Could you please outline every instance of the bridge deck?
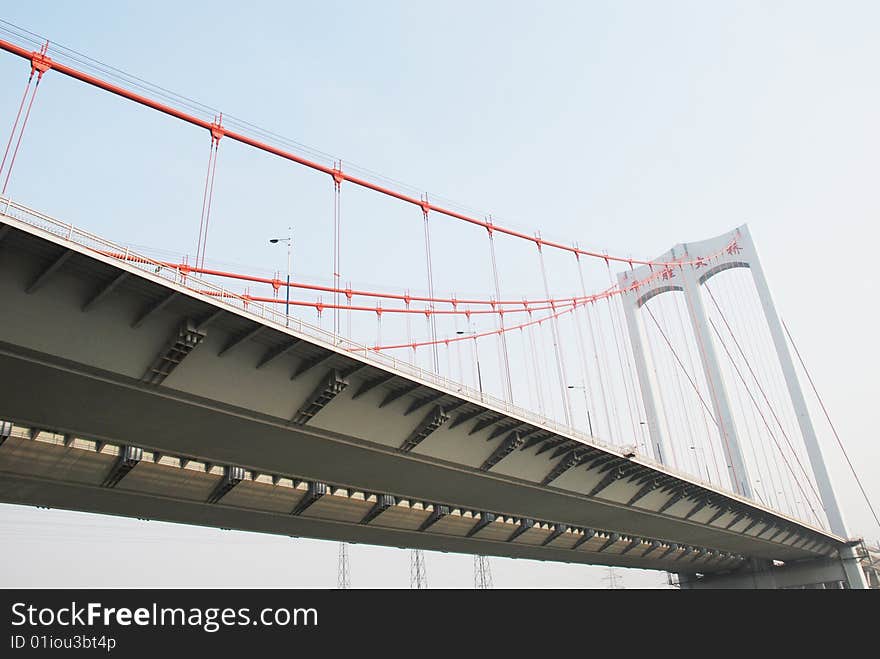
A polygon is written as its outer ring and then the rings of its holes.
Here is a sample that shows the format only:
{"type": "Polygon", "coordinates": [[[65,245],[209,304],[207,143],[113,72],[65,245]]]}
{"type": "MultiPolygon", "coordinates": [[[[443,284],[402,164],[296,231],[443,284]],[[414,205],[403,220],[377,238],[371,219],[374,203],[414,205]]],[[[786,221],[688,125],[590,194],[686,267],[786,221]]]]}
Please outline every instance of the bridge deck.
{"type": "Polygon", "coordinates": [[[16,433],[0,445],[0,500],[266,532],[455,551],[698,572],[727,571],[747,557],[788,561],[833,554],[843,540],[822,530],[594,440],[432,375],[404,371],[405,366],[353,351],[297,321],[289,329],[231,297],[203,294],[212,285],[145,262],[124,262],[106,255],[120,248],[15,204],[7,204],[0,228],[0,301],[7,312],[0,334],[0,418],[16,422],[16,433]],[[145,451],[110,487],[105,484],[121,460],[111,452],[129,445],[145,451]],[[216,490],[227,472],[239,475],[216,499],[216,490]],[[23,429],[36,429],[35,439],[19,437],[23,429]]]}

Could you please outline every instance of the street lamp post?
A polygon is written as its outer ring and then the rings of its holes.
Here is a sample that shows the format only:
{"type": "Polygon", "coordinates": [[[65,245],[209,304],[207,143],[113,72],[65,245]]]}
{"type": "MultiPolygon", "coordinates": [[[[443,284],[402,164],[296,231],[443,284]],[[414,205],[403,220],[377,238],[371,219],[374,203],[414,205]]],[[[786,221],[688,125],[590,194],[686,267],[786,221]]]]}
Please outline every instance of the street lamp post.
{"type": "Polygon", "coordinates": [[[290,296],[292,244],[292,231],[291,227],[288,227],[288,238],[275,238],[268,240],[272,244],[277,244],[285,241],[287,245],[287,266],[286,289],[285,323],[287,327],[289,325],[290,296]]]}
{"type": "MultiPolygon", "coordinates": [[[[688,448],[695,451],[695,455],[698,450],[702,454],[703,458],[703,466],[705,467],[707,478],[707,482],[711,482],[711,478],[709,470],[708,464],[705,457],[705,450],[701,447],[692,445],[688,448]]],[[[700,460],[698,456],[697,461],[699,465],[700,460]]]]}
{"type": "Polygon", "coordinates": [[[567,389],[578,389],[582,390],[584,397],[585,404],[586,416],[588,423],[589,432],[590,436],[593,436],[593,432],[591,420],[591,416],[589,407],[588,396],[588,391],[586,385],[567,385],[567,389]]]}
{"type": "Polygon", "coordinates": [[[483,390],[479,357],[476,335],[477,334],[475,330],[471,330],[469,331],[456,331],[456,335],[469,335],[473,337],[473,344],[476,366],[478,381],[479,391],[482,399],[483,390]]]}

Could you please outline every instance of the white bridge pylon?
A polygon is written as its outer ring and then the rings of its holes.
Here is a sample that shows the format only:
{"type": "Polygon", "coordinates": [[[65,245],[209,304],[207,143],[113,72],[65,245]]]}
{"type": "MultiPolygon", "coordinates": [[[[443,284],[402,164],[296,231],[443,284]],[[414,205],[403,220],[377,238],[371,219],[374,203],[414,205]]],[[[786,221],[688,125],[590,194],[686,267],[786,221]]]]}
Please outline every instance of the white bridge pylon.
{"type": "Polygon", "coordinates": [[[786,341],[754,243],[745,224],[731,231],[703,241],[678,244],[659,257],[657,261],[693,260],[707,254],[719,254],[704,265],[667,267],[657,276],[656,267],[644,266],[618,274],[618,283],[625,292],[621,297],[631,343],[650,436],[656,458],[663,464],[669,464],[669,453],[659,420],[656,401],[642,334],[642,308],[652,297],[669,292],[680,292],[684,295],[698,355],[709,391],[714,419],[718,430],[730,480],[735,490],[743,496],[753,498],[750,480],[710,328],[701,290],[703,284],[716,274],[732,268],[747,268],[750,272],[773,343],[774,348],[818,488],[818,493],[832,531],[843,537],[848,536],[786,341]]]}

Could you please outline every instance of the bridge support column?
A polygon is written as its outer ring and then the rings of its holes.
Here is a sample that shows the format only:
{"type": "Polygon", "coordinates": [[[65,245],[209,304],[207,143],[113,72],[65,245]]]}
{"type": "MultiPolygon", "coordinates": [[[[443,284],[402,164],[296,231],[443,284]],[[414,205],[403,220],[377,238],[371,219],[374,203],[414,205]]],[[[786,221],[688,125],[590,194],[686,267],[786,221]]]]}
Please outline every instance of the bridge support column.
{"type": "Polygon", "coordinates": [[[636,314],[636,305],[634,296],[627,295],[622,298],[622,305],[627,326],[643,403],[649,435],[652,445],[654,456],[661,464],[669,465],[664,447],[662,432],[659,424],[656,403],[653,396],[645,352],[641,334],[636,314]]]}
{"type": "Polygon", "coordinates": [[[751,488],[745,464],[717,356],[700,290],[700,285],[692,268],[685,267],[682,274],[683,286],[690,318],[699,350],[700,358],[710,390],[710,396],[714,413],[720,432],[729,475],[735,491],[746,497],[752,498],[751,488]]]}
{"type": "Polygon", "coordinates": [[[857,546],[849,546],[840,550],[841,562],[845,571],[849,587],[853,589],[867,589],[868,585],[865,573],[862,568],[858,551],[857,546]]]}
{"type": "Polygon", "coordinates": [[[741,245],[743,249],[762,308],[780,365],[818,488],[821,501],[831,529],[834,533],[844,538],[848,536],[845,524],[837,501],[808,410],[781,324],[774,305],[766,279],[753,242],[747,227],[743,226],[740,230],[741,245]]]}

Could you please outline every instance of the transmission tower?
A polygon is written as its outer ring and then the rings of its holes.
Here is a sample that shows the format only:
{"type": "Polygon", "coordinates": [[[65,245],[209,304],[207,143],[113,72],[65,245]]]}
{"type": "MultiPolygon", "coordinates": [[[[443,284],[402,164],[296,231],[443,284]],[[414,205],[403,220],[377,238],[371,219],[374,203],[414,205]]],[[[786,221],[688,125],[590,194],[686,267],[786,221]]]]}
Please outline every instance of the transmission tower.
{"type": "Polygon", "coordinates": [[[339,589],[351,589],[350,570],[348,548],[348,544],[344,542],[339,543],[338,564],[337,587],[339,589]]]}
{"type": "Polygon", "coordinates": [[[489,560],[486,556],[478,555],[474,555],[474,585],[475,589],[493,589],[493,582],[489,560]]]}
{"type": "Polygon", "coordinates": [[[604,579],[607,584],[608,589],[626,589],[622,579],[618,576],[616,571],[614,567],[609,567],[608,574],[604,579]]]}
{"type": "Polygon", "coordinates": [[[410,573],[410,589],[428,589],[424,554],[422,550],[414,549],[411,550],[410,573]]]}

